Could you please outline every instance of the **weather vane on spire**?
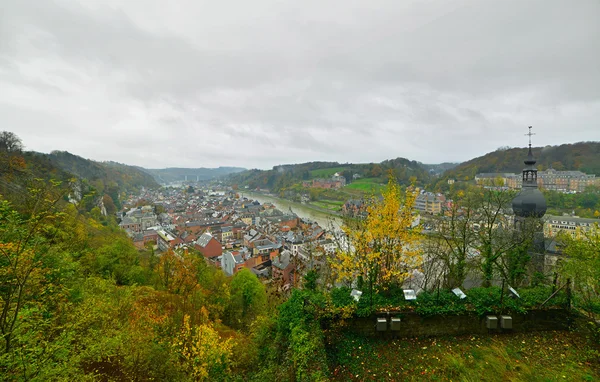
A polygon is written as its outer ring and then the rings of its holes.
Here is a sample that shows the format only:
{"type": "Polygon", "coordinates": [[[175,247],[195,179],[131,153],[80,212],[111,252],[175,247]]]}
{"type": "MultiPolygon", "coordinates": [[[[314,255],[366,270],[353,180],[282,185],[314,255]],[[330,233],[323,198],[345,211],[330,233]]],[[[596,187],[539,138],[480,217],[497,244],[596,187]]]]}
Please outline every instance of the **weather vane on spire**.
{"type": "Polygon", "coordinates": [[[530,126],[528,127],[529,131],[527,134],[524,135],[529,136],[529,146],[531,149],[531,137],[532,135],[536,135],[536,134],[531,132],[532,126],[530,126]]]}

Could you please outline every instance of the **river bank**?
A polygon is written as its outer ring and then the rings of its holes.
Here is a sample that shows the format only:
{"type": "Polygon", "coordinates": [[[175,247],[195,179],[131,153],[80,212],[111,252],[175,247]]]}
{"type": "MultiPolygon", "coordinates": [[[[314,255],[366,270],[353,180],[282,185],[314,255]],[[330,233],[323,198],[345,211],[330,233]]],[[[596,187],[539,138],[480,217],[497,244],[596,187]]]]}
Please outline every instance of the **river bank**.
{"type": "Polygon", "coordinates": [[[279,209],[285,212],[291,209],[295,213],[300,217],[303,218],[315,221],[324,228],[330,228],[331,225],[338,230],[342,224],[342,214],[337,212],[332,211],[316,206],[308,204],[303,204],[283,199],[273,195],[253,192],[243,192],[241,196],[251,198],[260,202],[261,204],[266,203],[272,203],[279,209]]]}
{"type": "Polygon", "coordinates": [[[334,211],[309,203],[305,203],[307,204],[300,204],[307,208],[315,210],[322,213],[337,217],[343,217],[342,213],[338,211],[334,211]]]}

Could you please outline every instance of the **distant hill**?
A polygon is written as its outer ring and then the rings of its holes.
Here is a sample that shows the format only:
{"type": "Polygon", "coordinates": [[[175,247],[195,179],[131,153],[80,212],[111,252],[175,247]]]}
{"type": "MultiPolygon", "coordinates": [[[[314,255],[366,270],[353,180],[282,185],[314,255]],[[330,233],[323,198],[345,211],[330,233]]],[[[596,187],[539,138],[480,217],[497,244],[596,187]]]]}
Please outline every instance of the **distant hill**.
{"type": "Polygon", "coordinates": [[[261,170],[253,169],[234,174],[229,177],[230,182],[239,186],[247,186],[251,189],[261,188],[278,192],[284,189],[289,188],[305,180],[331,177],[334,173],[338,173],[346,178],[347,183],[352,183],[354,175],[364,178],[371,178],[385,184],[387,177],[387,173],[391,170],[401,184],[408,184],[414,176],[418,185],[427,184],[435,173],[442,171],[440,166],[452,166],[451,164],[435,165],[427,165],[416,161],[412,161],[405,158],[396,158],[377,163],[363,163],[357,164],[333,162],[310,162],[298,164],[288,164],[275,166],[270,170],[261,170]]]}
{"type": "Polygon", "coordinates": [[[234,173],[238,173],[246,170],[247,169],[236,167],[201,168],[176,168],[154,169],[147,169],[139,167],[137,168],[149,174],[159,183],[167,183],[181,181],[189,180],[190,181],[201,180],[199,181],[209,180],[234,173]]]}
{"type": "Polygon", "coordinates": [[[444,163],[436,164],[421,164],[421,168],[422,167],[427,170],[430,174],[439,175],[444,173],[445,172],[458,166],[461,163],[457,163],[445,162],[444,163]]]}
{"type": "MultiPolygon", "coordinates": [[[[551,167],[557,170],[578,170],[590,174],[600,175],[600,142],[581,142],[573,144],[566,144],[555,146],[535,147],[532,152],[536,158],[538,170],[545,170],[551,167]]],[[[477,173],[504,172],[520,173],[524,166],[523,162],[527,154],[528,148],[503,148],[487,154],[462,163],[454,168],[446,171],[440,179],[435,182],[438,189],[443,189],[450,178],[462,181],[473,179],[477,173]]]]}

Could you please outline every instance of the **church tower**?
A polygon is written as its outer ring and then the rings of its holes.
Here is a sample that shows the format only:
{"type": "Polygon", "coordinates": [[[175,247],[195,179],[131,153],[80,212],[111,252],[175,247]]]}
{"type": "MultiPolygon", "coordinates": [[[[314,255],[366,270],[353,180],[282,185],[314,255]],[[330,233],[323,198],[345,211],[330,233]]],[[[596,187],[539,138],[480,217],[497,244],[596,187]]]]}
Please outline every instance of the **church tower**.
{"type": "Polygon", "coordinates": [[[537,184],[537,169],[535,168],[536,160],[533,155],[531,144],[531,136],[534,135],[531,131],[532,127],[530,125],[528,134],[529,138],[529,149],[527,157],[524,162],[526,166],[522,172],[522,187],[520,191],[513,200],[512,206],[515,216],[515,228],[520,229],[524,227],[525,220],[528,218],[536,219],[538,228],[534,234],[534,250],[543,253],[544,247],[543,229],[541,219],[546,212],[547,208],[546,201],[537,184]]]}

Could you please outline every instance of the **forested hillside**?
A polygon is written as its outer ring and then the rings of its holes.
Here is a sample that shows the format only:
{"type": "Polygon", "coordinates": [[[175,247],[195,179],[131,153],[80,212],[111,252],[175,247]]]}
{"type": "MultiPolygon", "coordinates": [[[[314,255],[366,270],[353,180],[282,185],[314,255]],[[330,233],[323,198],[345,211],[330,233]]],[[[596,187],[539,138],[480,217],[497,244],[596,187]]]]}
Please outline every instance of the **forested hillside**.
{"type": "Polygon", "coordinates": [[[87,180],[73,180],[72,175],[56,168],[47,156],[22,152],[22,144],[14,134],[8,134],[15,144],[7,145],[0,139],[0,183],[3,187],[0,199],[0,380],[7,381],[211,381],[250,380],[263,381],[296,379],[324,381],[329,373],[325,357],[314,358],[315,354],[325,355],[322,332],[316,320],[309,325],[304,321],[311,315],[298,305],[298,297],[287,303],[277,283],[266,286],[247,268],[230,277],[207,263],[202,255],[193,251],[155,253],[152,245],[139,252],[112,215],[103,216],[97,207],[72,202],[73,185],[87,180]]]}
{"type": "Polygon", "coordinates": [[[122,191],[137,191],[142,187],[153,188],[159,186],[153,177],[135,167],[113,162],[98,162],[80,157],[65,151],[54,151],[47,156],[58,167],[81,178],[86,179],[98,185],[100,181],[104,186],[115,185],[122,191]]]}
{"type": "Polygon", "coordinates": [[[22,143],[18,137],[12,133],[4,131],[0,133],[0,194],[14,201],[17,206],[25,203],[28,188],[32,187],[34,183],[55,181],[65,183],[69,182],[73,175],[55,166],[47,155],[31,152],[22,152],[23,147],[22,143]]]}
{"type": "Polygon", "coordinates": [[[97,207],[69,201],[75,184],[88,180],[74,180],[73,175],[57,168],[47,155],[23,152],[20,140],[13,133],[0,136],[0,338],[0,380],[44,381],[53,380],[156,380],[173,381],[230,380],[233,375],[244,375],[253,370],[250,366],[259,364],[257,337],[249,331],[258,313],[272,312],[277,299],[268,305],[264,287],[252,273],[246,270],[229,279],[219,270],[210,266],[196,253],[177,254],[170,252],[157,256],[151,247],[139,252],[112,215],[102,216],[97,207]],[[5,137],[13,141],[8,146],[5,137]]]}
{"type": "Polygon", "coordinates": [[[355,174],[362,178],[378,179],[379,183],[385,183],[390,169],[394,174],[400,184],[409,184],[412,178],[416,179],[417,184],[426,184],[432,179],[428,169],[435,169],[435,165],[425,165],[419,162],[401,158],[397,158],[377,163],[357,164],[333,162],[311,162],[299,164],[283,165],[274,166],[272,170],[260,170],[254,169],[231,175],[229,179],[232,183],[241,186],[247,186],[251,189],[268,189],[276,193],[310,179],[331,177],[334,173],[338,173],[346,178],[348,185],[352,182],[355,174]]]}
{"type": "MultiPolygon", "coordinates": [[[[600,142],[581,142],[573,144],[565,144],[557,146],[535,147],[532,152],[536,158],[538,170],[545,170],[551,167],[557,170],[578,170],[585,173],[600,175],[600,142]]],[[[447,171],[443,175],[436,183],[439,189],[448,179],[467,180],[472,180],[477,173],[496,172],[508,172],[517,173],[521,171],[524,166],[523,162],[527,154],[528,148],[502,148],[495,151],[462,163],[456,167],[447,171]]]]}
{"type": "Polygon", "coordinates": [[[67,152],[55,151],[49,154],[23,151],[23,145],[19,138],[14,133],[3,131],[1,135],[0,152],[0,194],[20,205],[19,201],[33,184],[40,181],[46,183],[59,182],[68,189],[63,198],[74,200],[79,208],[89,212],[94,206],[109,215],[116,213],[121,207],[120,201],[125,193],[136,193],[143,187],[152,188],[159,186],[150,175],[134,167],[112,162],[97,162],[80,157],[67,152]],[[7,141],[13,142],[7,148],[7,141]]]}
{"type": "Polygon", "coordinates": [[[437,175],[439,175],[445,172],[458,166],[461,163],[447,162],[443,162],[445,163],[435,164],[423,164],[422,167],[429,171],[431,173],[437,175]]]}

